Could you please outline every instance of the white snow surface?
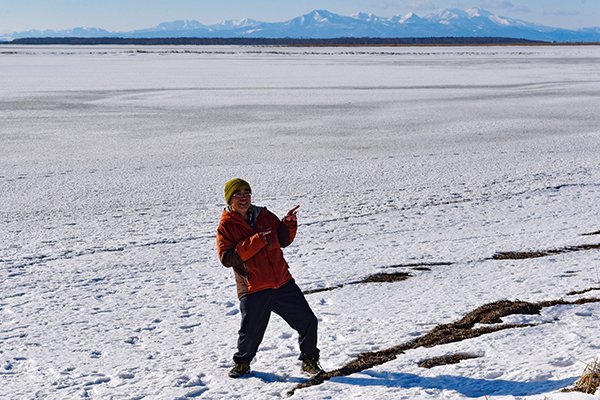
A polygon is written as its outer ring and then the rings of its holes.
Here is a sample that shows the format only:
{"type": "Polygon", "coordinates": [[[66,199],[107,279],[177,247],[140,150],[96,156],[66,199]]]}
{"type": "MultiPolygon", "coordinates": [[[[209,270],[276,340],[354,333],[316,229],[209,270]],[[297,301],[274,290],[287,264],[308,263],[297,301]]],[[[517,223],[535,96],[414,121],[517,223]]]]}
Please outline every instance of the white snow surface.
{"type": "MultiPolygon", "coordinates": [[[[221,266],[216,255],[214,233],[224,205],[221,188],[228,179],[239,176],[251,182],[255,202],[280,215],[300,203],[298,236],[284,253],[302,290],[346,286],[305,296],[319,319],[319,345],[325,370],[340,368],[361,353],[406,343],[485,304],[503,299],[531,301],[600,297],[600,251],[582,250],[523,260],[490,260],[496,252],[549,250],[600,242],[600,109],[600,47],[281,48],[277,47],[60,47],[0,46],[0,397],[8,399],[278,399],[307,378],[300,374],[296,333],[274,314],[253,365],[254,374],[246,379],[229,380],[240,317],[232,271],[221,266]],[[402,271],[412,274],[406,281],[347,285],[373,274],[402,271]],[[418,270],[398,264],[449,263],[418,270]],[[568,293],[595,288],[584,294],[568,293]]],[[[409,350],[388,363],[294,392],[294,399],[593,399],[599,396],[558,392],[573,385],[585,368],[600,352],[599,303],[545,307],[539,315],[510,315],[503,322],[534,324],[444,345],[409,350]],[[461,352],[480,357],[429,369],[416,365],[423,359],[461,352]]]]}

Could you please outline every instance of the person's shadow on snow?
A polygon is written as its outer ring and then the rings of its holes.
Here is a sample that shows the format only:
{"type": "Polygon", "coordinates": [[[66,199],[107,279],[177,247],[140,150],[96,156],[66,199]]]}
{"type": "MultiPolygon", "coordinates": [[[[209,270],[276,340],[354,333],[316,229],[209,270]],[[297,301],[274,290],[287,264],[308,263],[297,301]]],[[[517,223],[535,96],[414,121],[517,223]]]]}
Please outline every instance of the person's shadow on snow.
{"type": "Polygon", "coordinates": [[[442,389],[456,391],[467,397],[479,397],[493,395],[507,395],[518,396],[535,395],[555,391],[571,385],[579,378],[568,378],[560,380],[549,380],[525,382],[496,379],[479,379],[457,376],[443,375],[435,377],[422,377],[414,374],[402,373],[381,373],[370,371],[364,371],[360,374],[369,375],[369,378],[357,377],[337,377],[330,379],[334,382],[363,386],[382,386],[404,388],[442,389]]]}
{"type": "Polygon", "coordinates": [[[303,383],[308,379],[290,376],[283,376],[272,373],[264,372],[253,370],[250,375],[246,376],[249,378],[257,378],[266,383],[280,382],[303,383]]]}

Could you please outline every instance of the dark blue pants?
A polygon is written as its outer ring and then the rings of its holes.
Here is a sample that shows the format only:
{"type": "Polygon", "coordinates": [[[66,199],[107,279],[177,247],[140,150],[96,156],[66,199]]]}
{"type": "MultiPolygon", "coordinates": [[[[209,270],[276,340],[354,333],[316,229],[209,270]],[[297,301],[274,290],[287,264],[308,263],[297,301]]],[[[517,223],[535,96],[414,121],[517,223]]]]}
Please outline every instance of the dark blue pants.
{"type": "Polygon", "coordinates": [[[240,307],[242,318],[238,341],[238,350],[233,358],[236,363],[250,363],[254,357],[261,342],[268,324],[271,312],[274,312],[283,318],[299,335],[300,359],[310,358],[319,360],[319,350],[317,346],[317,329],[318,321],[307,302],[303,294],[295,282],[291,281],[278,289],[270,289],[247,295],[240,299],[240,307]]]}

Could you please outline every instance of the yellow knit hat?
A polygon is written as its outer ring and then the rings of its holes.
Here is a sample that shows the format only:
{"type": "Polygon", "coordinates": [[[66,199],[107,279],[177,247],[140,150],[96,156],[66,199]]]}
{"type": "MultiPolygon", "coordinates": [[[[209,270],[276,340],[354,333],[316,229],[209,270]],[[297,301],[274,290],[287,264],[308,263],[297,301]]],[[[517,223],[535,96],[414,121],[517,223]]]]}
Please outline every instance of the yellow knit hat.
{"type": "Polygon", "coordinates": [[[224,196],[227,203],[229,203],[233,194],[238,191],[242,189],[248,189],[250,192],[251,190],[249,183],[239,178],[234,178],[229,181],[225,184],[224,191],[224,196]]]}

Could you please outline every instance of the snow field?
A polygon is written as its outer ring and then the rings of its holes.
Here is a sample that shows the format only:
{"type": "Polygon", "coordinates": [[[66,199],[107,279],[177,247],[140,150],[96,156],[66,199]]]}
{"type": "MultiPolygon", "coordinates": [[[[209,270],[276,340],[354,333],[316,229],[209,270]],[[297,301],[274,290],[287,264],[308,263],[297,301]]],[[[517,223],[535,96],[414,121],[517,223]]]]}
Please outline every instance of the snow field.
{"type": "MultiPolygon", "coordinates": [[[[600,53],[596,47],[367,49],[344,55],[344,49],[225,48],[194,48],[205,53],[175,54],[158,47],[155,54],[127,53],[128,48],[75,48],[31,47],[0,58],[0,164],[0,285],[0,381],[9,399],[126,398],[170,399],[179,398],[280,398],[304,379],[298,370],[296,334],[274,315],[253,366],[254,377],[233,381],[227,378],[240,319],[232,272],[220,266],[215,253],[214,232],[223,206],[222,185],[233,176],[242,176],[253,184],[254,201],[280,215],[300,203],[298,237],[285,253],[297,282],[305,290],[333,287],[359,280],[377,272],[408,272],[413,276],[402,282],[358,284],[306,295],[320,322],[319,338],[325,370],[339,368],[362,352],[380,350],[410,341],[440,324],[453,322],[483,304],[503,299],[533,301],[598,297],[598,291],[568,296],[567,292],[600,286],[599,250],[580,251],[524,260],[490,260],[496,252],[547,250],[600,241],[598,235],[580,236],[597,230],[600,178],[596,67],[600,53]],[[446,263],[418,271],[402,264],[446,263]]],[[[573,383],[598,351],[598,304],[544,308],[540,316],[509,316],[503,321],[539,324],[534,327],[505,330],[456,343],[407,351],[395,360],[356,374],[297,391],[293,398],[340,398],[457,399],[487,397],[497,399],[584,399],[585,395],[552,393],[573,383]],[[421,359],[467,351],[482,357],[425,370],[416,365],[421,359]]]]}

